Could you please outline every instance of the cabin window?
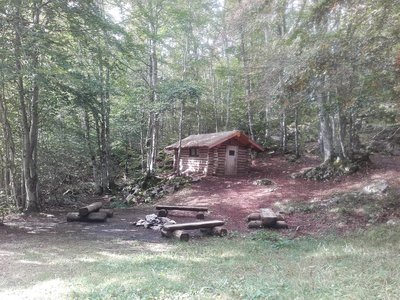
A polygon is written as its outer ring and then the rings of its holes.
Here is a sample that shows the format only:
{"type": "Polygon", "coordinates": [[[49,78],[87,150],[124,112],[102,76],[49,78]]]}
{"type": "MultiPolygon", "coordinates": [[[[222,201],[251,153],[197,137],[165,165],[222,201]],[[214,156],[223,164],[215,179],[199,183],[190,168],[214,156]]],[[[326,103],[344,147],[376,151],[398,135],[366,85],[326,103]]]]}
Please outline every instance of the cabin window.
{"type": "Polygon", "coordinates": [[[189,156],[192,157],[198,157],[199,155],[199,153],[198,148],[190,148],[189,151],[189,156]]]}
{"type": "Polygon", "coordinates": [[[235,150],[229,150],[229,156],[235,156],[235,150]]]}

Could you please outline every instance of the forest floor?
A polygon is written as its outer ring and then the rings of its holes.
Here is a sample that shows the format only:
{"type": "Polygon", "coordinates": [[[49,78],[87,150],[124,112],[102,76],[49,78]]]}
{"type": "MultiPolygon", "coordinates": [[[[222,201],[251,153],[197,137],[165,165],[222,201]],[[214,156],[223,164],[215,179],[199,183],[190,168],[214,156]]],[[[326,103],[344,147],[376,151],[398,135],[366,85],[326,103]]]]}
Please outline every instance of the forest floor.
{"type": "MultiPolygon", "coordinates": [[[[254,160],[251,173],[247,176],[239,178],[204,177],[199,182],[193,183],[181,190],[163,198],[156,204],[170,204],[204,206],[209,207],[210,212],[205,219],[221,219],[226,221],[226,226],[230,231],[249,232],[244,219],[249,213],[254,212],[263,207],[271,207],[275,210],[293,210],[284,216],[290,228],[289,233],[296,229],[296,235],[317,235],[332,231],[337,232],[345,232],[368,226],[367,218],[356,216],[344,215],[345,219],[339,218],[337,212],[333,213],[322,210],[315,211],[308,206],[338,194],[359,190],[370,183],[377,180],[385,180],[395,191],[400,192],[400,160],[395,156],[372,155],[371,159],[372,163],[355,174],[324,182],[310,181],[299,179],[291,179],[290,174],[318,165],[318,157],[305,157],[296,162],[292,162],[279,155],[254,160]],[[266,178],[275,183],[269,186],[258,186],[253,184],[254,180],[266,178]]],[[[52,210],[40,214],[26,215],[20,214],[12,216],[6,219],[6,226],[0,226],[0,240],[23,235],[62,235],[66,237],[78,236],[83,239],[116,238],[127,240],[140,240],[152,242],[161,240],[159,234],[153,231],[134,226],[135,222],[148,214],[155,213],[153,206],[144,204],[129,208],[114,209],[114,217],[102,224],[66,223],[66,209],[52,210]]],[[[177,222],[193,221],[195,216],[191,213],[173,211],[168,215],[177,222]]],[[[88,203],[101,200],[108,203],[108,198],[98,198],[94,197],[86,199],[88,203]]],[[[385,215],[381,222],[387,221],[392,215],[385,215]]]]}
{"type": "MultiPolygon", "coordinates": [[[[400,192],[400,159],[395,156],[385,156],[376,154],[371,156],[371,163],[352,175],[340,177],[332,180],[323,182],[300,179],[294,179],[289,175],[320,164],[317,157],[304,157],[296,162],[291,162],[280,155],[258,159],[253,162],[252,170],[248,176],[240,178],[229,178],[207,177],[185,189],[164,198],[162,204],[174,204],[207,206],[211,209],[210,218],[223,219],[227,221],[227,226],[230,230],[247,231],[244,219],[249,213],[257,212],[259,208],[271,207],[277,210],[287,210],[292,208],[294,213],[285,214],[285,219],[291,228],[297,228],[297,234],[310,234],[314,235],[328,231],[343,232],[367,226],[367,218],[354,218],[347,220],[339,220],[336,214],[328,214],[323,210],[314,213],[307,209],[307,202],[311,205],[338,194],[358,191],[372,182],[383,180],[387,182],[392,190],[400,192]],[[274,185],[264,186],[259,186],[252,184],[255,180],[265,178],[273,181],[274,185]],[[304,209],[297,209],[300,205],[304,209]]],[[[387,220],[392,216],[386,215],[387,220]]],[[[181,213],[175,215],[185,215],[181,213]]]]}
{"type": "MultiPolygon", "coordinates": [[[[364,203],[357,202],[333,211],[315,205],[337,193],[356,191],[375,180],[386,180],[392,188],[398,192],[400,185],[400,162],[398,158],[374,155],[370,166],[353,175],[327,182],[317,182],[291,178],[290,174],[318,164],[317,158],[308,157],[294,163],[279,155],[256,160],[251,175],[241,178],[226,178],[208,177],[162,199],[159,203],[202,205],[210,206],[210,214],[205,219],[224,219],[230,232],[227,238],[202,237],[199,232],[186,244],[162,238],[158,232],[133,225],[137,220],[155,211],[153,205],[139,205],[135,207],[115,209],[114,216],[104,224],[66,223],[67,209],[50,210],[40,214],[10,216],[0,228],[0,299],[244,299],[294,299],[348,298],[353,299],[399,299],[399,293],[399,213],[398,196],[392,214],[380,210],[381,219],[368,229],[360,232],[352,229],[368,227],[368,218],[360,217],[359,205],[363,203],[366,213],[370,213],[364,203]],[[279,231],[255,230],[248,232],[243,217],[261,207],[283,208],[288,206],[296,208],[284,216],[291,229],[279,231]],[[252,181],[266,177],[275,183],[271,186],[255,186],[252,181]],[[378,226],[390,218],[395,220],[393,225],[378,226]],[[358,209],[356,216],[349,211],[349,207],[358,209]],[[344,235],[337,239],[337,233],[344,235]]],[[[168,216],[179,222],[195,219],[194,215],[173,213],[168,216]]],[[[97,200],[108,202],[109,198],[87,198],[88,203],[97,200]]]]}

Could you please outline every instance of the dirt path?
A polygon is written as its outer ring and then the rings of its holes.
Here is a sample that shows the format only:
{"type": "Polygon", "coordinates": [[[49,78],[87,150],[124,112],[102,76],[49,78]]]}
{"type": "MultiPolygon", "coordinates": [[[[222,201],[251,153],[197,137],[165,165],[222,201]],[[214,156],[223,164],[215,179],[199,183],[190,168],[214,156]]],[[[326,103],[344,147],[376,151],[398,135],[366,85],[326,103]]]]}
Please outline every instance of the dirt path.
{"type": "MultiPolygon", "coordinates": [[[[228,228],[232,230],[247,231],[244,217],[262,207],[270,207],[281,202],[294,202],[323,199],[333,194],[359,189],[373,180],[384,179],[394,186],[400,187],[400,160],[397,156],[387,157],[379,155],[374,155],[370,166],[355,174],[327,182],[308,181],[300,179],[291,179],[290,174],[319,164],[317,158],[303,158],[300,162],[292,163],[286,160],[281,156],[276,156],[256,161],[249,176],[240,178],[223,178],[213,177],[203,178],[200,182],[193,184],[190,188],[182,190],[165,198],[161,203],[170,204],[204,205],[211,208],[211,218],[220,218],[226,220],[228,228]],[[262,178],[268,178],[276,184],[272,186],[255,186],[252,181],[262,178]]],[[[292,226],[302,225],[301,221],[293,219],[292,226]]]]}

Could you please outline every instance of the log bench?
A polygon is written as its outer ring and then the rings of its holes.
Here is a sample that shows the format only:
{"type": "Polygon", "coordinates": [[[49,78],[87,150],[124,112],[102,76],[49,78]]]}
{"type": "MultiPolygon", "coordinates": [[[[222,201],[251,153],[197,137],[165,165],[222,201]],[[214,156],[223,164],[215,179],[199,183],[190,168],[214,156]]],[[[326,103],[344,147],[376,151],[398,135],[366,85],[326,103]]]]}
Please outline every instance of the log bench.
{"type": "Polygon", "coordinates": [[[189,235],[186,230],[192,230],[199,229],[203,231],[205,230],[210,234],[221,236],[227,235],[227,230],[222,227],[225,223],[224,221],[216,220],[211,220],[209,221],[203,221],[186,223],[172,224],[168,224],[164,225],[161,231],[162,236],[167,237],[171,237],[173,236],[183,241],[189,241],[189,235]]]}
{"type": "Polygon", "coordinates": [[[186,211],[190,211],[197,212],[196,218],[199,219],[204,219],[204,213],[209,211],[207,207],[191,206],[162,205],[158,205],[155,207],[157,211],[158,209],[158,217],[165,217],[167,216],[169,211],[173,210],[186,211]]]}

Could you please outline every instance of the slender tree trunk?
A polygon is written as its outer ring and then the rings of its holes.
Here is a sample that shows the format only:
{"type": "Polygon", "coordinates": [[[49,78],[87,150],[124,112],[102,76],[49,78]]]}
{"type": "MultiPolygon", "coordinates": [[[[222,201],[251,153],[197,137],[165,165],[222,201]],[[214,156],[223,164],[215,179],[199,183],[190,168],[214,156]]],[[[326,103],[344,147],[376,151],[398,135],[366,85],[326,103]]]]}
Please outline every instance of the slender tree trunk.
{"type": "Polygon", "coordinates": [[[250,72],[247,59],[245,47],[245,39],[244,35],[243,28],[241,28],[240,39],[241,54],[242,58],[243,68],[245,80],[245,98],[247,111],[248,125],[250,137],[254,140],[253,123],[252,115],[251,102],[251,83],[250,72]]]}
{"type": "Polygon", "coordinates": [[[5,100],[5,89],[3,84],[2,89],[2,94],[0,97],[0,119],[2,124],[4,140],[5,143],[4,148],[4,158],[5,166],[3,170],[4,174],[4,178],[5,190],[8,198],[9,194],[18,210],[20,207],[19,198],[17,190],[17,176],[15,164],[15,146],[11,126],[8,117],[8,113],[7,106],[5,100]]]}
{"type": "Polygon", "coordinates": [[[298,110],[299,110],[297,106],[295,108],[295,154],[296,158],[299,158],[300,156],[300,151],[299,134],[298,126],[299,122],[299,114],[298,110]]]}
{"type": "Polygon", "coordinates": [[[286,109],[284,108],[281,115],[281,144],[282,152],[284,155],[287,151],[287,132],[286,109]]]}
{"type": "MultiPolygon", "coordinates": [[[[32,85],[30,102],[28,105],[25,96],[26,92],[24,86],[24,79],[22,65],[22,44],[21,31],[22,21],[20,13],[21,1],[17,0],[16,6],[17,6],[16,18],[14,27],[15,31],[14,47],[15,59],[15,63],[17,74],[18,90],[23,132],[23,168],[24,186],[26,198],[25,211],[40,211],[39,194],[39,183],[37,171],[37,155],[39,112],[39,81],[38,77],[39,63],[39,51],[36,39],[30,50],[29,55],[31,66],[31,79],[32,85]]],[[[35,1],[33,11],[33,30],[37,31],[40,21],[40,13],[41,1],[35,1]]]]}
{"type": "Polygon", "coordinates": [[[338,124],[339,142],[340,147],[341,151],[341,157],[345,159],[348,159],[345,143],[346,125],[345,120],[343,116],[342,108],[340,104],[338,104],[338,124]]]}
{"type": "Polygon", "coordinates": [[[85,138],[90,157],[90,159],[92,171],[93,180],[95,184],[95,188],[97,193],[101,193],[102,190],[98,174],[96,158],[96,155],[93,149],[93,147],[90,136],[91,129],[90,124],[89,112],[88,111],[86,107],[84,113],[85,133],[85,138]]]}
{"type": "Polygon", "coordinates": [[[182,136],[183,119],[184,115],[184,100],[182,99],[180,104],[180,109],[179,128],[179,140],[178,151],[176,161],[176,166],[178,174],[179,175],[181,174],[180,165],[181,154],[182,136]]]}
{"type": "Polygon", "coordinates": [[[334,154],[333,151],[332,130],[330,124],[330,119],[329,114],[327,109],[327,105],[329,101],[329,92],[327,93],[323,92],[322,94],[318,96],[319,111],[320,125],[320,133],[322,145],[322,153],[323,163],[328,163],[333,161],[334,154]]]}

